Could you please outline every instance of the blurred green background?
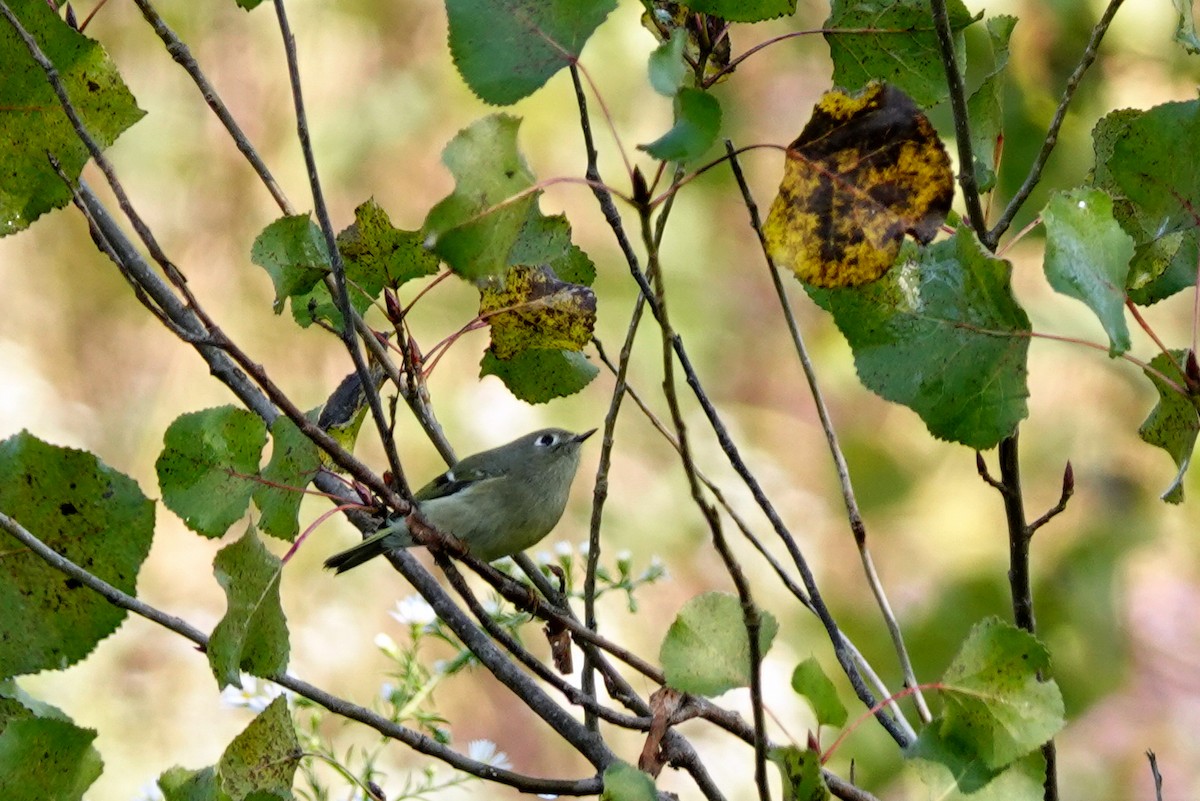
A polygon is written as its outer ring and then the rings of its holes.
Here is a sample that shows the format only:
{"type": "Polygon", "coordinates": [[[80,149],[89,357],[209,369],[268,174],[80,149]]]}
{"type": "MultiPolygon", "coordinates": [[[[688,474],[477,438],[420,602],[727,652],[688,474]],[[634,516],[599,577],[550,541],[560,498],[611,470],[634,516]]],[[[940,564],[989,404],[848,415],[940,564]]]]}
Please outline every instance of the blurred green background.
{"type": "MultiPolygon", "coordinates": [[[[1200,796],[1200,570],[1196,478],[1184,506],[1168,507],[1156,499],[1174,474],[1169,458],[1135,436],[1156,395],[1136,367],[1071,344],[1035,339],[1030,348],[1030,415],[1021,436],[1026,494],[1031,518],[1055,502],[1065,461],[1075,465],[1077,497],[1034,541],[1035,602],[1071,721],[1059,740],[1063,796],[1103,800],[1153,796],[1144,750],[1157,751],[1167,800],[1200,796]]],[[[836,615],[894,688],[900,683],[849,533],[828,453],[744,208],[728,171],[719,167],[693,183],[677,201],[663,247],[675,322],[731,430],[805,549],[836,615]]],[[[86,448],[157,496],[154,463],[166,425],[183,412],[234,401],[197,356],[143,312],[114,268],[96,252],[77,213],[60,210],[0,244],[0,438],[25,428],[54,443],[86,448]]],[[[109,153],[131,197],[210,314],[306,409],[322,402],[351,366],[335,338],[271,314],[271,282],[248,258],[251,241],[279,212],[190,83],[131,4],[112,2],[100,11],[87,32],[105,44],[147,115],[109,153]]],[[[972,451],[933,440],[913,413],[877,399],[858,384],[848,349],[829,321],[789,279],[789,288],[848,457],[874,553],[923,681],[935,680],[972,624],[986,615],[1008,616],[1004,520],[999,497],[977,478],[972,451]]],[[[372,196],[400,227],[414,228],[453,185],[439,152],[456,131],[488,112],[453,72],[440,2],[290,2],[318,161],[336,228],[350,223],[355,205],[372,196]]],[[[206,661],[178,638],[132,618],[81,666],[24,680],[26,688],[95,729],[107,770],[87,796],[94,801],[126,801],[173,764],[210,765],[251,715],[221,707],[206,661]]],[[[731,589],[671,451],[629,405],[619,428],[604,535],[607,553],[630,550],[636,567],[656,555],[667,564],[669,578],[642,592],[638,616],[607,603],[603,630],[651,658],[677,607],[702,589],[731,589]]],[[[386,612],[412,591],[382,563],[337,579],[319,569],[322,558],[353,541],[351,528],[336,520],[317,529],[284,573],[283,590],[293,638],[292,672],[358,702],[373,703],[387,664],[371,641],[381,631],[401,641],[406,633],[386,612]]],[[[168,2],[159,10],[183,37],[298,209],[310,208],[277,28],[269,7],[246,14],[230,4],[168,2]]],[[[1045,188],[1069,188],[1083,180],[1091,163],[1090,126],[1108,110],[1196,97],[1197,63],[1173,43],[1174,10],[1167,0],[1127,1],[1077,99],[1045,178],[1045,188]]],[[[1019,185],[1101,4],[1059,0],[991,3],[986,11],[1016,14],[1002,192],[1019,185]]],[[[601,424],[612,382],[604,373],[580,395],[538,407],[523,406],[494,379],[476,379],[485,332],[455,344],[430,380],[434,406],[461,454],[497,444],[545,423],[582,429],[601,424]]],[[[716,90],[725,111],[724,134],[740,144],[791,142],[830,80],[827,48],[818,35],[768,47],[716,90]]],[[[670,126],[671,105],[649,89],[644,64],[655,40],[639,25],[640,4],[624,0],[582,54],[627,154],[670,126]]],[[[475,738],[493,739],[520,771],[566,778],[586,769],[486,675],[452,678],[435,696],[460,746],[475,738]]],[[[220,544],[199,539],[160,506],[156,543],[138,584],[146,601],[209,629],[225,610],[210,564],[220,544]]],[[[739,543],[760,598],[784,624],[764,669],[774,738],[803,741],[810,716],[788,689],[791,667],[811,653],[833,664],[817,625],[787,601],[767,567],[739,543]]],[[[547,189],[542,209],[566,214],[598,269],[599,337],[614,354],[623,338],[635,288],[588,189],[567,182],[547,189]]],[[[520,145],[539,179],[583,175],[583,149],[569,76],[564,73],[510,111],[523,117],[520,145]]],[[[1011,250],[1016,291],[1039,331],[1103,342],[1100,326],[1081,304],[1052,294],[1042,278],[1037,232],[1011,250]]],[[[867,724],[844,744],[832,766],[890,799],[918,796],[893,774],[899,760],[880,731],[867,724]]],[[[473,317],[477,295],[449,280],[424,299],[412,316],[417,339],[426,349],[473,317]]],[[[711,767],[735,799],[753,797],[750,751],[694,723],[690,726],[711,767]]],[[[734,480],[696,407],[685,404],[700,461],[765,537],[769,530],[734,480]]],[[[585,538],[597,448],[589,446],[569,512],[544,548],[585,538]]],[[[793,19],[734,28],[734,54],[782,32],[820,27],[828,7],[806,1],[793,19]]],[[[1172,348],[1191,342],[1192,294],[1182,294],[1147,311],[1152,325],[1172,348]]],[[[403,418],[396,437],[410,475],[419,483],[442,468],[415,425],[403,418]]],[[[647,325],[631,371],[633,386],[653,399],[662,381],[656,330],[647,325]]],[[[780,153],[765,148],[742,158],[756,198],[765,209],[781,176],[780,153]]],[[[605,180],[626,190],[618,152],[592,97],[605,180]]],[[[390,793],[423,761],[397,745],[386,754],[390,793]]],[[[369,464],[385,464],[367,426],[359,450],[369,464]]],[[[362,733],[331,725],[337,743],[362,742],[362,733]]],[[[614,742],[634,762],[640,739],[625,735],[614,742]]],[[[1036,192],[1016,230],[1044,203],[1046,189],[1036,192]]],[[[1144,335],[1133,352],[1148,361],[1155,349],[1144,335]]],[[[328,507],[309,499],[302,513],[311,521],[328,507]]],[[[949,137],[948,114],[935,109],[934,123],[949,137]]],[[[745,694],[734,692],[721,701],[746,710],[745,694]]],[[[661,788],[687,787],[668,772],[661,788]]]]}

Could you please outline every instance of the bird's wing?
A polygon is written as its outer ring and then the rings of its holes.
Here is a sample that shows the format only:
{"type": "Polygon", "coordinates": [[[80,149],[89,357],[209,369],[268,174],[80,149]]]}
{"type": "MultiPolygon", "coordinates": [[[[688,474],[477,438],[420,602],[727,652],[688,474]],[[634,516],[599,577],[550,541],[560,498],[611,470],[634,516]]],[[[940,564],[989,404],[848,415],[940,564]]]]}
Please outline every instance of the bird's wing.
{"type": "Polygon", "coordinates": [[[491,478],[489,474],[481,470],[464,467],[461,463],[436,478],[420,489],[415,496],[416,501],[426,501],[451,496],[491,478]]]}

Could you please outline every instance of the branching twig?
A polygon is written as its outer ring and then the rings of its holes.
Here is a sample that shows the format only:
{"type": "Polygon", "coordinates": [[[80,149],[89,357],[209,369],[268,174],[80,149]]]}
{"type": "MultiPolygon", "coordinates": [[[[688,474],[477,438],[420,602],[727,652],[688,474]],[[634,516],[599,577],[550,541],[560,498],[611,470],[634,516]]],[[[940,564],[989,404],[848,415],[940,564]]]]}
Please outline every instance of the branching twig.
{"type": "Polygon", "coordinates": [[[907,686],[913,688],[913,699],[922,720],[927,723],[933,718],[920,690],[899,625],[873,563],[867,544],[867,531],[855,494],[848,467],[804,341],[790,303],[777,265],[771,256],[762,227],[759,212],[743,173],[732,142],[727,139],[725,143],[731,167],[749,214],[751,226],[757,237],[797,355],[801,364],[835,467],[852,534],[870,587],[889,632],[907,686]]]}
{"type": "Polygon", "coordinates": [[[1110,0],[1104,12],[1094,27],[1079,62],[1068,79],[1061,99],[1049,127],[1041,148],[1020,188],[1010,201],[995,226],[979,238],[989,250],[995,250],[999,240],[1011,225],[1016,215],[1040,181],[1042,172],[1057,143],[1058,135],[1075,92],[1085,74],[1096,58],[1100,44],[1123,0],[1110,0]]]}
{"type": "MultiPolygon", "coordinates": [[[[1016,625],[1032,634],[1036,634],[1036,623],[1034,614],[1031,585],[1029,551],[1032,531],[1026,521],[1019,465],[1018,435],[1014,433],[999,443],[999,459],[1003,490],[1000,494],[1004,504],[1008,526],[1010,565],[1008,573],[1014,618],[1016,625]]],[[[1057,801],[1058,795],[1056,746],[1051,739],[1041,749],[1046,765],[1044,788],[1044,801],[1057,801]]]]}
{"type": "MultiPolygon", "coordinates": [[[[402,726],[366,708],[353,704],[290,675],[267,676],[272,681],[316,703],[331,712],[367,725],[387,737],[400,741],[420,752],[440,760],[457,769],[488,780],[515,787],[525,792],[573,795],[596,795],[601,788],[597,777],[572,781],[553,780],[523,775],[471,759],[414,730],[402,726]]],[[[168,614],[114,587],[53,550],[9,516],[0,511],[0,527],[54,569],[78,581],[100,595],[112,605],[132,612],[184,637],[197,645],[201,651],[208,649],[208,637],[201,631],[180,618],[168,614]]]]}
{"type": "Polygon", "coordinates": [[[243,154],[285,215],[294,215],[295,211],[263,160],[206,77],[187,46],[166,23],[153,7],[148,0],[134,0],[143,16],[163,42],[169,54],[189,75],[200,91],[205,101],[224,126],[239,150],[243,154]]]}
{"type": "Polygon", "coordinates": [[[378,393],[369,390],[374,384],[370,377],[370,370],[360,348],[353,322],[355,315],[349,296],[344,263],[340,254],[321,185],[311,141],[303,97],[295,40],[288,21],[284,0],[275,0],[276,15],[283,41],[297,123],[298,138],[305,161],[318,223],[323,234],[330,257],[337,304],[342,317],[341,337],[357,371],[392,473],[393,481],[403,498],[410,499],[411,493],[392,438],[388,434],[389,428],[378,393]]]}
{"type": "Polygon", "coordinates": [[[1163,779],[1158,767],[1156,753],[1152,750],[1147,750],[1146,754],[1149,764],[1155,788],[1155,797],[1156,801],[1163,801],[1162,791],[1163,779]]]}
{"type": "MultiPolygon", "coordinates": [[[[843,642],[839,628],[821,597],[811,570],[779,514],[742,458],[740,452],[702,384],[680,337],[675,333],[669,338],[687,382],[715,433],[719,445],[737,474],[750,490],[754,499],[787,549],[800,574],[817,614],[829,636],[839,663],[860,700],[870,709],[876,706],[875,696],[865,684],[852,655],[843,642]]],[[[654,292],[641,268],[638,257],[625,231],[623,223],[610,194],[599,183],[591,187],[605,219],[612,230],[633,277],[657,322],[660,312],[653,298],[654,292]]],[[[910,731],[881,710],[878,715],[880,722],[898,744],[907,745],[911,740],[910,731]]]]}

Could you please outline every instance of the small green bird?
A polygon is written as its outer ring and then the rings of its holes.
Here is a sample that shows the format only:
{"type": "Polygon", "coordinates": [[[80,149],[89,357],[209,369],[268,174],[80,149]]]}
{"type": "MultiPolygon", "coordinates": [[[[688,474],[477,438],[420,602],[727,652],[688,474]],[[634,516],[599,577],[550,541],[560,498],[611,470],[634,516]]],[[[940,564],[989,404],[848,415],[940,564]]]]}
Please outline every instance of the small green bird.
{"type": "MultiPolygon", "coordinates": [[[[467,457],[420,489],[414,497],[424,518],[436,528],[461,540],[473,555],[487,562],[524,551],[544,538],[561,519],[580,460],[580,446],[596,429],[577,434],[554,427],[533,432],[504,445],[467,457]]],[[[405,518],[399,518],[354,546],[325,560],[325,567],[342,573],[388,551],[414,546],[405,518]]]]}

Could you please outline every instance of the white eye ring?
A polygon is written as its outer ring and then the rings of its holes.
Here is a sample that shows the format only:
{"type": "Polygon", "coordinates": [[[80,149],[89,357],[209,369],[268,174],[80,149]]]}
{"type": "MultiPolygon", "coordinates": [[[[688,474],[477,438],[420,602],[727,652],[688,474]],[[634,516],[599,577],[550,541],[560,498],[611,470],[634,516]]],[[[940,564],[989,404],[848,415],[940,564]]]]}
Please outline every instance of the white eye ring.
{"type": "Polygon", "coordinates": [[[556,435],[547,433],[537,438],[535,445],[539,447],[548,447],[554,445],[557,441],[556,435]]]}

